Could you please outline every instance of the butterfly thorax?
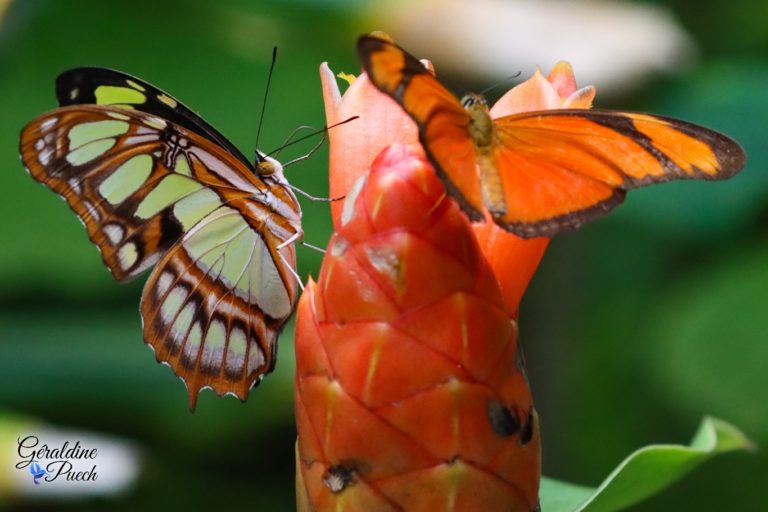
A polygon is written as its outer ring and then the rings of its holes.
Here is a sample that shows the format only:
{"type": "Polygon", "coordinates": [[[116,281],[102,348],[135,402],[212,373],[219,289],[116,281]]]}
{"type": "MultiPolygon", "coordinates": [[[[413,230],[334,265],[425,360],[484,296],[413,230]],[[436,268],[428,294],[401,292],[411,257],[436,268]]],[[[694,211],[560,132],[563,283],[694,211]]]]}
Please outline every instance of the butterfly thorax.
{"type": "Polygon", "coordinates": [[[276,233],[286,233],[286,228],[289,235],[281,237],[283,241],[290,239],[301,239],[302,235],[301,222],[301,210],[297,199],[283,173],[284,169],[281,163],[257,150],[257,161],[254,167],[257,175],[268,188],[259,195],[259,199],[271,212],[269,218],[273,213],[279,215],[269,220],[270,225],[274,222],[282,225],[282,229],[277,226],[271,226],[276,233]]]}
{"type": "Polygon", "coordinates": [[[506,214],[507,208],[505,200],[504,187],[497,169],[492,150],[495,137],[495,130],[493,121],[489,113],[488,104],[484,97],[478,94],[468,94],[462,100],[462,104],[470,116],[468,131],[474,145],[477,158],[477,169],[480,177],[481,191],[485,205],[494,218],[501,218],[506,214]]]}
{"type": "Polygon", "coordinates": [[[489,113],[488,103],[482,95],[476,94],[468,94],[462,98],[462,105],[466,110],[470,117],[470,122],[468,127],[469,133],[478,151],[482,152],[490,147],[493,141],[494,135],[494,125],[489,113]]]}
{"type": "Polygon", "coordinates": [[[282,176],[283,170],[283,166],[277,160],[266,155],[259,150],[257,153],[257,160],[255,164],[255,169],[258,175],[263,178],[277,174],[282,176]]]}

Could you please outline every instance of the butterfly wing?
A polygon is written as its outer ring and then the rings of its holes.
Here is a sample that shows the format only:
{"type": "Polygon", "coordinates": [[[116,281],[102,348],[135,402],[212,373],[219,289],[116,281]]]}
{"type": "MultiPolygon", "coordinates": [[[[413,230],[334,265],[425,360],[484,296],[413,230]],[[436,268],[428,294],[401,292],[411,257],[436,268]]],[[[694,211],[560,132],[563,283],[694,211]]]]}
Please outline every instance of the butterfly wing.
{"type": "Polygon", "coordinates": [[[68,70],[60,74],[56,80],[56,93],[60,106],[65,106],[82,104],[113,105],[137,110],[149,113],[183,127],[208,139],[232,153],[245,165],[251,169],[252,163],[226,137],[177,99],[145,81],[125,73],[107,68],[95,67],[81,67],[68,70]]]}
{"type": "Polygon", "coordinates": [[[561,231],[574,229],[620,204],[627,190],[650,184],[678,179],[722,179],[732,176],[744,166],[745,156],[740,146],[728,137],[698,125],[674,119],[644,114],[586,110],[552,110],[519,114],[495,120],[496,140],[489,158],[501,184],[492,200],[505,206],[492,212],[496,223],[510,231],[524,237],[551,236],[561,231]]]}
{"type": "Polygon", "coordinates": [[[300,211],[292,192],[279,184],[269,183],[256,176],[232,154],[195,133],[144,112],[112,107],[80,105],[57,109],[37,119],[22,129],[21,158],[32,176],[64,198],[83,222],[92,241],[98,246],[107,265],[118,280],[130,279],[162,258],[145,287],[142,305],[146,341],[154,347],[158,361],[167,362],[187,385],[193,407],[200,387],[211,386],[218,394],[232,393],[244,400],[248,389],[273,366],[277,334],[292,310],[297,286],[289,267],[296,266],[292,245],[279,246],[300,236],[300,211]]]}
{"type": "Polygon", "coordinates": [[[244,401],[251,387],[272,370],[275,362],[277,337],[285,322],[292,312],[297,295],[296,280],[287,266],[295,267],[295,256],[293,244],[277,249],[282,242],[268,230],[258,229],[238,209],[223,205],[204,217],[162,259],[146,284],[141,306],[145,339],[153,346],[158,360],[169,364],[186,384],[193,410],[200,389],[210,387],[218,394],[230,393],[244,401]]]}
{"type": "Polygon", "coordinates": [[[413,57],[393,43],[372,36],[362,36],[358,42],[358,51],[363,67],[375,85],[398,102],[419,126],[420,140],[446,188],[473,220],[483,219],[481,212],[486,208],[498,225],[522,237],[551,236],[561,231],[578,228],[584,222],[603,214],[621,203],[627,190],[648,184],[676,179],[722,179],[733,175],[744,166],[744,152],[736,142],[712,130],[679,120],[642,114],[585,110],[560,110],[526,113],[493,120],[483,115],[472,117],[452,95],[413,57]]]}
{"type": "Polygon", "coordinates": [[[483,217],[483,200],[478,177],[475,171],[476,161],[474,145],[468,134],[470,117],[454,95],[444,87],[439,82],[422,63],[396,45],[376,37],[362,36],[358,41],[358,54],[363,67],[374,85],[399,103],[402,107],[417,123],[422,144],[437,173],[443,181],[449,194],[453,196],[471,219],[480,221],[483,217]]]}

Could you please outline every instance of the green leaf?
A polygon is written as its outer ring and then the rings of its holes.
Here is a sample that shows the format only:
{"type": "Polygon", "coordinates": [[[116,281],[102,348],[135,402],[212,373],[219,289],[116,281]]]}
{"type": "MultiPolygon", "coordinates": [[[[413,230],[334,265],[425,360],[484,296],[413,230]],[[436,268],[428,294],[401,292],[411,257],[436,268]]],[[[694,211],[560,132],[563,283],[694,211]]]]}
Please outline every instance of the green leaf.
{"type": "Polygon", "coordinates": [[[754,450],[754,445],[739,429],[724,421],[707,416],[702,422],[690,445],[651,445],[637,450],[628,457],[595,489],[546,478],[541,479],[541,509],[548,512],[609,512],[619,510],[635,504],[659,492],[684,476],[703,462],[715,455],[736,450],[754,450]]]}

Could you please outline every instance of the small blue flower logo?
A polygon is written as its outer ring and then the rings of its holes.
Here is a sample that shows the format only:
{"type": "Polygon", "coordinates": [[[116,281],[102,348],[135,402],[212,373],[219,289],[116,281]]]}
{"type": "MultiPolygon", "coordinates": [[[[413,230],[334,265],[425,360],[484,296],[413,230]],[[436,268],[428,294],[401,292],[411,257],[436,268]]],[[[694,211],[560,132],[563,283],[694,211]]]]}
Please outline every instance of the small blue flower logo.
{"type": "Polygon", "coordinates": [[[39,480],[46,474],[45,470],[41,468],[39,464],[33,461],[30,466],[30,472],[33,476],[35,485],[39,485],[40,484],[39,480]]]}

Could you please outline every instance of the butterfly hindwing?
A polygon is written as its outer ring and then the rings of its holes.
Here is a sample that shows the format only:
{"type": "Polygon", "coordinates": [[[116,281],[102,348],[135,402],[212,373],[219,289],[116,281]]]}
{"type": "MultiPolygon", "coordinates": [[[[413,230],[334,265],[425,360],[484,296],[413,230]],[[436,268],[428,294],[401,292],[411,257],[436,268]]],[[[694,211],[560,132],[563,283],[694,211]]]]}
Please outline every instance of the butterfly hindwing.
{"type": "Polygon", "coordinates": [[[231,393],[244,400],[251,386],[273,367],[277,335],[293,309],[297,293],[294,274],[295,256],[292,242],[301,236],[300,209],[293,194],[284,183],[281,172],[265,177],[253,173],[238,157],[205,136],[141,110],[113,106],[73,105],[55,110],[30,122],[22,131],[20,148],[23,162],[32,176],[64,198],[82,221],[116,280],[130,279],[159,261],[145,287],[141,308],[146,340],[154,348],[159,361],[168,363],[187,385],[192,408],[200,388],[211,387],[219,394],[231,393]]]}
{"type": "Polygon", "coordinates": [[[358,50],[363,67],[373,83],[400,104],[418,125],[421,143],[446,188],[472,220],[482,219],[482,209],[487,210],[498,225],[522,237],[551,236],[561,231],[573,229],[621,204],[627,189],[677,179],[722,179],[732,176],[744,166],[744,152],[736,142],[723,135],[692,123],[645,114],[586,110],[554,110],[526,113],[492,119],[481,97],[470,95],[477,100],[464,106],[434,78],[418,60],[391,42],[371,36],[362,36],[358,42],[358,50]]]}
{"type": "Polygon", "coordinates": [[[493,162],[502,182],[504,208],[494,218],[498,224],[513,232],[526,236],[552,235],[560,231],[574,229],[620,204],[627,190],[655,183],[678,179],[725,179],[743,167],[743,153],[733,141],[718,133],[694,124],[674,119],[633,113],[592,110],[550,110],[519,114],[495,120],[499,143],[494,145],[493,162]]]}
{"type": "Polygon", "coordinates": [[[210,387],[219,394],[228,392],[244,400],[251,386],[274,367],[276,353],[276,339],[287,317],[291,314],[296,297],[296,280],[286,266],[295,266],[295,254],[292,244],[278,249],[281,242],[268,231],[255,230],[235,208],[224,205],[207,215],[165,255],[147,282],[141,305],[145,339],[153,346],[158,360],[168,362],[187,385],[192,401],[202,387],[210,387]]]}

